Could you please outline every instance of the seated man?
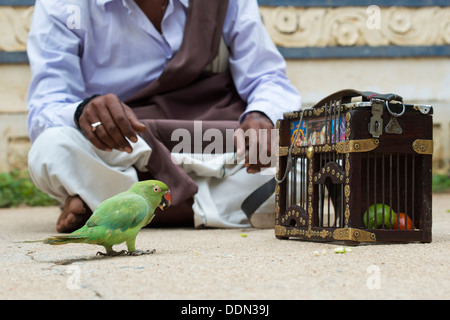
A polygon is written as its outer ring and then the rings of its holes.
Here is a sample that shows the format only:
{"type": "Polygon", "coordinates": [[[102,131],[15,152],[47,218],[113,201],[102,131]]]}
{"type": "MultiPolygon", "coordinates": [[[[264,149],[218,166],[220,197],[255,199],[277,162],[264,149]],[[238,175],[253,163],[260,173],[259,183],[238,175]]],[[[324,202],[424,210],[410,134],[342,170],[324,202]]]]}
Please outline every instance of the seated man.
{"type": "MultiPolygon", "coordinates": [[[[256,0],[104,0],[55,2],[47,0],[37,0],[28,42],[28,52],[32,73],[32,78],[27,99],[29,136],[33,144],[29,154],[29,168],[32,179],[39,188],[65,205],[57,223],[57,232],[70,232],[81,226],[100,202],[127,189],[140,179],[156,179],[164,181],[172,191],[174,209],[156,217],[155,224],[192,224],[211,227],[249,227],[249,220],[240,209],[241,202],[255,189],[274,176],[261,174],[262,161],[252,161],[247,149],[259,144],[270,154],[270,133],[265,138],[245,139],[244,132],[274,129],[274,124],[284,113],[300,108],[301,98],[285,75],[285,62],[268,36],[261,21],[256,0]],[[223,133],[238,129],[233,138],[247,142],[236,150],[238,161],[234,161],[234,150],[214,151],[215,161],[196,158],[194,154],[172,152],[177,142],[175,132],[181,129],[206,140],[208,130],[215,128],[223,133]],[[225,62],[226,68],[211,71],[211,67],[225,62]],[[229,54],[224,60],[222,52],[229,54]]],[[[274,202],[268,202],[264,210],[274,211],[274,202]]],[[[202,144],[200,153],[206,150],[202,144]]]]}

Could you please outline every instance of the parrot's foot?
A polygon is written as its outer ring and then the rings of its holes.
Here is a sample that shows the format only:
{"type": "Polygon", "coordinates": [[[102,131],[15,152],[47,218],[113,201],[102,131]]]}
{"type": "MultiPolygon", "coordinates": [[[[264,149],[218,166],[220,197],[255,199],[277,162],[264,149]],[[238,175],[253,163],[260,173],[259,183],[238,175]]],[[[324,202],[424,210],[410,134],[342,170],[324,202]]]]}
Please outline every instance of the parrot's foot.
{"type": "Polygon", "coordinates": [[[156,251],[154,248],[153,250],[149,250],[143,251],[138,250],[131,252],[127,252],[128,255],[133,256],[139,256],[152,254],[156,253],[156,251]]]}
{"type": "Polygon", "coordinates": [[[110,256],[108,257],[115,256],[119,256],[127,253],[127,251],[125,250],[123,250],[119,252],[113,251],[112,251],[105,253],[101,252],[97,252],[96,256],[110,256]]]}

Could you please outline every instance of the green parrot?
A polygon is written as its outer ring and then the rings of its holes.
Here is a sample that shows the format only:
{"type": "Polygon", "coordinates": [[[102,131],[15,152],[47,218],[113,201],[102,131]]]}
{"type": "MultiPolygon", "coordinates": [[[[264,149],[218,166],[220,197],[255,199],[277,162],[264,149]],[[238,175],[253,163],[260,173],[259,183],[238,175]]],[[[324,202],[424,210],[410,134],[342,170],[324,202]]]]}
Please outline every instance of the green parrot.
{"type": "Polygon", "coordinates": [[[135,242],[137,235],[140,230],[151,222],[155,215],[155,210],[158,206],[163,210],[171,204],[171,194],[167,185],[160,181],[154,180],[150,180],[135,183],[129,190],[116,195],[102,202],[95,210],[90,218],[84,226],[70,234],[62,236],[57,236],[38,241],[28,241],[31,242],[41,242],[52,245],[61,245],[71,243],[84,243],[100,245],[106,249],[106,254],[98,251],[97,255],[114,256],[126,253],[126,251],[117,252],[112,249],[113,245],[120,244],[126,242],[129,255],[139,255],[152,253],[155,251],[137,251],[135,247],[135,242]]]}

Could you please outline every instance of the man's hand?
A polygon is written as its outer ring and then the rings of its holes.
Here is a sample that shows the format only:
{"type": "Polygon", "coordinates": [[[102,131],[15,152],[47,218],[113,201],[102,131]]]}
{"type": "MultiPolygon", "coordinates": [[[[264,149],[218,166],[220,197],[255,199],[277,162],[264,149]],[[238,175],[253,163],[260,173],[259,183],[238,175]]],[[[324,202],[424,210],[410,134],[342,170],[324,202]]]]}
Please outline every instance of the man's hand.
{"type": "Polygon", "coordinates": [[[239,129],[236,130],[235,135],[235,141],[236,151],[238,158],[242,158],[245,154],[245,167],[247,168],[247,172],[254,174],[260,172],[261,168],[266,167],[270,167],[271,163],[267,161],[271,156],[272,150],[272,145],[271,132],[274,126],[270,119],[264,114],[260,112],[252,112],[247,114],[239,129]],[[263,162],[262,157],[266,157],[263,162]],[[261,129],[265,129],[265,131],[260,131],[261,129]]]}
{"type": "Polygon", "coordinates": [[[85,106],[79,120],[80,128],[88,140],[99,149],[106,151],[112,151],[113,148],[123,152],[131,153],[133,150],[127,138],[133,143],[137,142],[137,133],[144,132],[146,128],[137,118],[131,108],[127,106],[114,94],[109,94],[96,97],[85,106]],[[94,131],[91,125],[100,121],[102,123],[94,131]]]}

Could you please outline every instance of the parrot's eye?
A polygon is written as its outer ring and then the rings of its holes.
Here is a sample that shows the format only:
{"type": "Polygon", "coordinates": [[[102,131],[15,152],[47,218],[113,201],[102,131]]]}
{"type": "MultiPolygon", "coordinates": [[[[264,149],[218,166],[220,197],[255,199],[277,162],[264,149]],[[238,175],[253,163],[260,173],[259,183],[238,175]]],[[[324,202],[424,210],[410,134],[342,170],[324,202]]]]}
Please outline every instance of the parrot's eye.
{"type": "Polygon", "coordinates": [[[159,193],[161,190],[162,189],[158,186],[155,186],[153,189],[153,190],[155,193],[159,193]]]}

